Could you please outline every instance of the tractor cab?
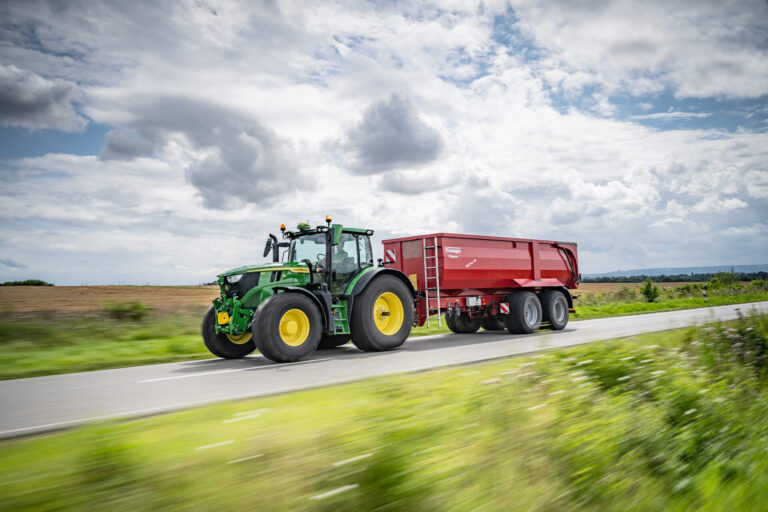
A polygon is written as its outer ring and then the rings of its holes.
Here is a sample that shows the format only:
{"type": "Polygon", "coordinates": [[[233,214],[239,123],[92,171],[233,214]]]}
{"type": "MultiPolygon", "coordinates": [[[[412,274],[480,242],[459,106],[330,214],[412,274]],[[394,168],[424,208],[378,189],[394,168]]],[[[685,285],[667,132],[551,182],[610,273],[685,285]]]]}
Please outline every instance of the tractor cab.
{"type": "MultiPolygon", "coordinates": [[[[370,237],[374,231],[355,228],[348,228],[338,224],[327,225],[310,228],[308,224],[299,224],[296,231],[283,231],[283,237],[288,239],[287,261],[307,264],[311,274],[319,275],[318,282],[325,283],[332,293],[341,293],[353,278],[364,269],[374,266],[370,237]]],[[[277,249],[284,244],[278,244],[277,249]]]]}

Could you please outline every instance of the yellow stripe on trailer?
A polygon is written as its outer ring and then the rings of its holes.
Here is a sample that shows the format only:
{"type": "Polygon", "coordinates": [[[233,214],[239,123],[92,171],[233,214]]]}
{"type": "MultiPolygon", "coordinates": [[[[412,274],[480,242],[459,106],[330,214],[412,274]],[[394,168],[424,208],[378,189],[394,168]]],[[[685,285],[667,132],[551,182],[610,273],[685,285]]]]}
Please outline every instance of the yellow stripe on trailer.
{"type": "Polygon", "coordinates": [[[247,271],[246,273],[271,272],[278,271],[288,271],[294,273],[302,273],[309,274],[309,269],[305,267],[281,267],[279,268],[256,269],[247,271]]]}

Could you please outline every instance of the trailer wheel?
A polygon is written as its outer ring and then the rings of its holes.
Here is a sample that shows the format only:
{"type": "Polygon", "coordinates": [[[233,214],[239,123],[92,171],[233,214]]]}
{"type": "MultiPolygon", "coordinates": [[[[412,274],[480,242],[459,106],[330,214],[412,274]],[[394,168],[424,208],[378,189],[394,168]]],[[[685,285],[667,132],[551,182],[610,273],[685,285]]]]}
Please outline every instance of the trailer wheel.
{"type": "Polygon", "coordinates": [[[244,357],[254,351],[256,347],[250,331],[238,337],[216,333],[216,310],[212,304],[204,315],[202,323],[202,335],[204,343],[207,349],[214,355],[221,358],[232,359],[244,357]]]}
{"type": "Polygon", "coordinates": [[[446,314],[444,317],[445,322],[449,329],[454,333],[458,333],[460,332],[457,327],[455,321],[456,317],[452,316],[450,316],[446,314]]]}
{"type": "Polygon", "coordinates": [[[479,329],[481,325],[481,321],[476,319],[472,319],[465,313],[461,313],[461,315],[457,317],[454,317],[454,322],[458,333],[464,333],[468,334],[475,333],[479,329]]]}
{"type": "Polygon", "coordinates": [[[277,294],[266,301],[257,309],[252,328],[254,335],[258,340],[258,347],[262,354],[269,359],[276,362],[291,362],[299,360],[307,356],[316,350],[319,342],[322,329],[319,311],[311,299],[299,293],[286,292],[277,294]]]}
{"type": "Polygon", "coordinates": [[[318,349],[332,349],[345,344],[351,340],[351,336],[346,334],[340,335],[332,335],[322,334],[318,347],[318,349]]]}
{"type": "Polygon", "coordinates": [[[351,318],[350,328],[352,341],[360,349],[366,351],[379,351],[395,349],[404,343],[410,332],[413,321],[412,295],[404,283],[394,276],[383,275],[374,279],[355,300],[351,318]]]}
{"type": "Polygon", "coordinates": [[[493,331],[497,331],[506,329],[506,325],[501,318],[495,316],[493,317],[486,317],[481,320],[481,326],[486,330],[493,331]]]}
{"type": "Polygon", "coordinates": [[[564,294],[557,290],[546,290],[541,295],[541,302],[543,313],[543,320],[549,323],[553,330],[561,330],[567,325],[569,318],[569,309],[567,300],[564,294]]]}
{"type": "Polygon", "coordinates": [[[537,331],[540,327],[542,320],[542,309],[541,304],[537,296],[533,292],[527,291],[520,291],[510,294],[507,299],[510,305],[510,312],[506,317],[505,321],[508,331],[513,334],[529,334],[537,331]]]}

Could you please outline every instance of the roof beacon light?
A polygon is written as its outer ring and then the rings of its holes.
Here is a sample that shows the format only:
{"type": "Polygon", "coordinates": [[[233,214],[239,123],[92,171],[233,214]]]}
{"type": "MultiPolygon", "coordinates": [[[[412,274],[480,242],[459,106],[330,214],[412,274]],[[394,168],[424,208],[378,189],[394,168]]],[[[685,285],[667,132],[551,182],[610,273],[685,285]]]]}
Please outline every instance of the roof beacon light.
{"type": "Polygon", "coordinates": [[[330,227],[330,225],[332,221],[332,217],[329,213],[329,215],[326,215],[326,222],[330,227]]]}
{"type": "Polygon", "coordinates": [[[280,229],[283,233],[286,229],[286,225],[285,224],[282,224],[280,225],[280,229]]]}

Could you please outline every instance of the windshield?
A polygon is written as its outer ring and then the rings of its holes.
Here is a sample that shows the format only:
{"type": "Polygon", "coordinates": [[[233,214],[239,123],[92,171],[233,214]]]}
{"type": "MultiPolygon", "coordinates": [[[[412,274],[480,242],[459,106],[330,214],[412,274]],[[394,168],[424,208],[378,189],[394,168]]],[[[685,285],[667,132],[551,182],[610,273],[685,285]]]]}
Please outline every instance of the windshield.
{"type": "Polygon", "coordinates": [[[290,261],[296,262],[300,262],[305,259],[310,260],[315,267],[320,259],[323,263],[325,258],[326,237],[326,233],[317,233],[317,234],[302,236],[291,241],[290,250],[290,261]]]}

